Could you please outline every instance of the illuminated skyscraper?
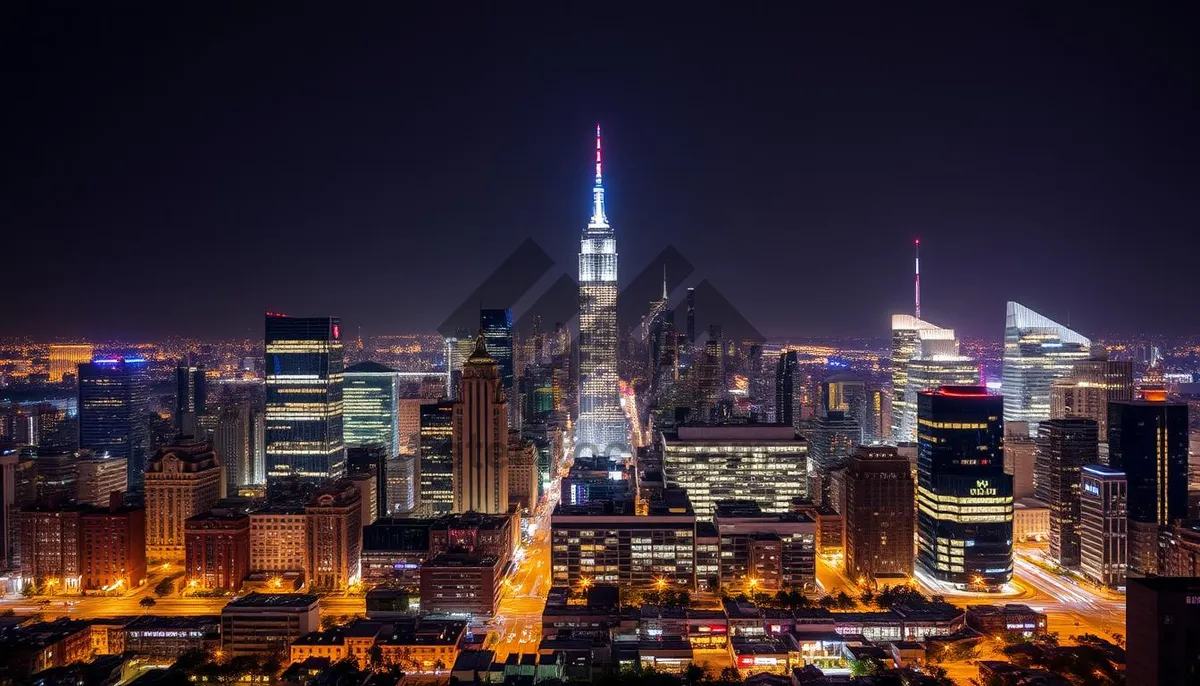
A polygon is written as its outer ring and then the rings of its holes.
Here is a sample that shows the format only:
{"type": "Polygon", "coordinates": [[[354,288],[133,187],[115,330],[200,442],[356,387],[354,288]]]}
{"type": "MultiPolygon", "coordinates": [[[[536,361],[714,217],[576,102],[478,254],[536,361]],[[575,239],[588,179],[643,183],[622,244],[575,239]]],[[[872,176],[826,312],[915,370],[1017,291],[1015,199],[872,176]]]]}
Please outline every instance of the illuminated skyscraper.
{"type": "Polygon", "coordinates": [[[509,507],[508,480],[508,409],[496,360],[489,355],[484,337],[481,333],[474,352],[464,365],[459,397],[453,405],[453,474],[454,512],[478,512],[488,514],[506,514],[509,507]]]}
{"type": "Polygon", "coordinates": [[[606,218],[602,174],[600,129],[597,125],[596,136],[595,182],[593,190],[593,214],[582,235],[579,262],[580,303],[579,310],[579,412],[576,446],[591,446],[593,454],[609,454],[609,446],[627,446],[626,422],[619,398],[617,362],[617,300],[618,256],[614,233],[606,218]]]}
{"type": "Polygon", "coordinates": [[[958,345],[953,329],[942,328],[911,315],[892,315],[892,347],[891,356],[892,370],[891,441],[897,443],[912,443],[915,439],[915,432],[912,427],[915,421],[915,398],[907,397],[908,383],[908,367],[911,360],[927,355],[958,355],[958,345]]]}
{"type": "Polygon", "coordinates": [[[344,402],[344,439],[347,446],[377,444],[384,445],[390,457],[399,454],[398,410],[398,378],[395,370],[374,362],[362,362],[345,369],[343,392],[344,402]]]}
{"type": "Polygon", "coordinates": [[[1054,380],[1069,375],[1077,361],[1089,359],[1091,344],[1090,340],[1074,331],[1018,303],[1011,301],[1007,303],[1002,387],[1004,396],[1004,416],[1006,421],[1028,421],[1031,435],[1036,435],[1038,422],[1051,418],[1051,386],[1054,380]]]}
{"type": "Polygon", "coordinates": [[[78,365],[90,362],[95,351],[91,344],[50,344],[49,349],[49,383],[61,383],[64,379],[64,375],[76,375],[78,365]]]}
{"type": "MultiPolygon", "coordinates": [[[[934,354],[927,352],[917,358],[910,360],[907,365],[907,382],[903,412],[900,419],[904,442],[916,442],[918,430],[917,423],[917,396],[924,391],[935,390],[943,386],[974,386],[980,383],[979,367],[974,359],[954,354],[934,354]]],[[[928,350],[929,342],[923,342],[922,347],[928,350]]]]}
{"type": "Polygon", "coordinates": [[[419,462],[417,466],[420,483],[418,495],[422,503],[428,503],[435,515],[450,514],[453,510],[454,499],[453,422],[454,402],[445,401],[421,405],[420,415],[419,462]]]}
{"type": "Polygon", "coordinates": [[[206,381],[204,369],[186,364],[181,364],[176,369],[176,406],[174,419],[176,431],[184,435],[197,435],[198,430],[197,417],[206,411],[206,381]]]}
{"type": "Polygon", "coordinates": [[[1132,360],[1108,360],[1106,351],[1101,349],[1090,359],[1075,362],[1071,375],[1053,380],[1051,390],[1051,418],[1085,417],[1096,421],[1098,426],[1099,454],[1101,463],[1107,461],[1108,454],[1107,443],[1108,402],[1133,400],[1134,394],[1132,360]]]}
{"type": "Polygon", "coordinates": [[[489,355],[496,361],[500,378],[507,398],[511,401],[515,398],[514,330],[511,309],[480,309],[480,331],[484,337],[489,355]]]}
{"type": "Polygon", "coordinates": [[[266,467],[269,480],[295,475],[303,480],[320,482],[342,476],[345,470],[345,450],[343,440],[343,380],[344,366],[340,319],[331,317],[295,318],[268,312],[265,331],[266,403],[266,467]]]}
{"type": "Polygon", "coordinates": [[[1095,421],[1085,418],[1051,419],[1040,424],[1037,445],[1038,484],[1043,493],[1039,495],[1050,505],[1050,526],[1049,545],[1051,557],[1064,567],[1077,567],[1080,563],[1081,526],[1080,513],[1080,474],[1084,464],[1097,464],[1098,448],[1097,426],[1095,421]]]}
{"type": "Polygon", "coordinates": [[[958,587],[995,588],[1008,582],[1012,576],[1013,515],[1012,477],[1004,473],[1002,397],[988,394],[984,387],[947,387],[918,394],[918,569],[929,577],[958,587]]]}
{"type": "Polygon", "coordinates": [[[142,358],[106,358],[79,365],[78,411],[80,447],[126,459],[129,491],[142,492],[143,477],[150,448],[150,438],[148,416],[149,381],[146,368],[146,360],[142,358]]]}
{"type": "Polygon", "coordinates": [[[776,390],[775,417],[776,423],[783,424],[794,428],[798,427],[801,416],[801,400],[798,388],[800,382],[797,356],[795,351],[787,351],[781,352],[776,369],[776,390]]]}

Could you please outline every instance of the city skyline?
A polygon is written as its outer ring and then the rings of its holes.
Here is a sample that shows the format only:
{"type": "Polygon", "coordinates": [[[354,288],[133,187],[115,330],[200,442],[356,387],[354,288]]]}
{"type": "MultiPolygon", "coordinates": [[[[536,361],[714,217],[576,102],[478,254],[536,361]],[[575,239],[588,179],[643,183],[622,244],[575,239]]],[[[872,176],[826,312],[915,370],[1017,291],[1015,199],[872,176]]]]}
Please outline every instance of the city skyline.
{"type": "Polygon", "coordinates": [[[501,15],[457,26],[448,15],[387,12],[369,22],[332,13],[268,16],[251,8],[219,21],[205,9],[159,8],[115,22],[83,12],[75,23],[40,13],[29,20],[56,30],[20,32],[10,43],[30,67],[15,86],[28,94],[12,108],[11,182],[0,191],[17,254],[39,254],[44,235],[64,243],[51,280],[39,260],[14,260],[13,282],[38,285],[40,308],[15,308],[0,335],[256,335],[262,309],[340,316],[352,331],[432,330],[474,284],[422,289],[451,273],[483,273],[529,237],[569,273],[577,220],[588,203],[588,176],[578,168],[594,121],[606,127],[610,161],[623,172],[608,188],[609,210],[621,218],[623,272],[632,276],[666,246],[675,245],[747,318],[768,335],[870,335],[912,304],[912,239],[922,241],[923,316],[975,337],[999,332],[999,307],[1013,299],[1084,331],[1195,333],[1187,313],[1187,270],[1158,268],[1160,255],[1195,253],[1194,172],[1196,93],[1173,49],[1187,51],[1185,23],[1141,10],[1077,13],[1054,6],[1036,23],[998,9],[963,7],[936,17],[909,17],[897,8],[882,8],[865,26],[849,9],[788,9],[772,18],[744,10],[694,17],[688,30],[641,33],[605,14],[584,23],[553,14],[527,22],[501,15]],[[808,282],[837,284],[839,297],[784,298],[770,276],[794,270],[798,256],[824,256],[802,261],[808,282]],[[203,264],[209,277],[157,289],[146,281],[155,263],[184,256],[203,264]],[[331,279],[312,281],[293,268],[331,252],[344,255],[331,279]],[[354,269],[354,261],[385,252],[400,255],[401,270],[354,269]],[[301,38],[329,25],[342,31],[318,57],[301,38]],[[622,45],[599,61],[580,45],[622,45]],[[190,303],[188,319],[163,315],[182,299],[190,303]],[[62,136],[63,112],[87,112],[62,136]],[[132,46],[129,55],[112,53],[109,41],[132,46]],[[1059,286],[1088,280],[1086,293],[1059,286]],[[1021,281],[1002,278],[1020,264],[1021,281]]]}

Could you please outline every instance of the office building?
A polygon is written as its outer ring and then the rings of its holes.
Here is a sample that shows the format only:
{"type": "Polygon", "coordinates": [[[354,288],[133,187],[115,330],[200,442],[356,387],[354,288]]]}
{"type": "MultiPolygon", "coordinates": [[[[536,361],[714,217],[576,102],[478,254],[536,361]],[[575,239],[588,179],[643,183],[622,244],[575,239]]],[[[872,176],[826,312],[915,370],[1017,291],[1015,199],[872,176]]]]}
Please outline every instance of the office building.
{"type": "Polygon", "coordinates": [[[485,341],[487,353],[497,364],[499,377],[506,396],[512,403],[516,400],[514,333],[511,309],[480,309],[480,332],[485,341]]]}
{"type": "Polygon", "coordinates": [[[446,552],[433,557],[422,564],[419,572],[421,607],[422,613],[462,613],[477,617],[490,617],[494,615],[499,604],[505,565],[498,557],[457,552],[446,552]]]}
{"type": "Polygon", "coordinates": [[[77,379],[78,365],[89,363],[93,359],[94,347],[90,344],[50,344],[49,349],[49,383],[55,384],[64,382],[68,375],[77,379]]]}
{"type": "Polygon", "coordinates": [[[81,588],[88,591],[103,590],[124,593],[145,583],[147,572],[145,536],[145,509],[123,506],[117,497],[107,507],[88,508],[82,511],[80,520],[81,564],[81,588]]]}
{"type": "Polygon", "coordinates": [[[454,401],[452,418],[453,494],[453,512],[473,511],[491,514],[507,513],[509,506],[508,479],[508,419],[507,402],[496,362],[488,353],[484,337],[479,336],[475,350],[464,364],[458,401],[454,401]]]}
{"type": "Polygon", "coordinates": [[[1005,422],[1005,473],[1013,477],[1014,500],[1034,497],[1036,492],[1035,488],[1037,447],[1036,441],[1029,436],[1027,422],[1005,422]]]}
{"type": "MultiPolygon", "coordinates": [[[[833,472],[844,468],[849,461],[851,455],[862,442],[862,433],[861,426],[843,410],[828,410],[823,415],[816,418],[809,434],[809,465],[811,474],[820,484],[819,503],[830,504],[830,479],[833,472]]],[[[839,505],[834,508],[841,510],[839,505]]]]}
{"type": "Polygon", "coordinates": [[[149,380],[146,371],[146,361],[142,358],[106,358],[79,365],[78,411],[79,433],[79,446],[114,457],[126,458],[128,488],[140,494],[150,446],[148,407],[149,380]]]}
{"type": "Polygon", "coordinates": [[[809,591],[815,589],[816,548],[817,524],[812,518],[802,512],[766,513],[753,501],[728,500],[717,503],[713,524],[717,528],[719,552],[719,577],[722,588],[752,593],[785,590],[809,591]]]}
{"type": "Polygon", "coordinates": [[[307,532],[307,558],[309,565],[309,581],[311,588],[328,591],[343,591],[361,579],[361,547],[363,520],[360,492],[351,482],[341,481],[325,488],[308,503],[305,510],[308,519],[307,532]]]}
{"type": "Polygon", "coordinates": [[[660,435],[665,483],[685,490],[699,521],[711,521],[718,500],[753,500],[767,513],[787,513],[794,498],[808,498],[808,442],[790,426],[761,424],[710,426],[682,426],[660,435]]]}
{"type": "Polygon", "coordinates": [[[104,507],[108,505],[113,494],[123,494],[127,489],[127,476],[126,461],[122,458],[115,458],[88,452],[79,455],[74,465],[77,476],[75,482],[76,489],[75,498],[77,503],[104,507]]]}
{"type": "Polygon", "coordinates": [[[224,493],[229,497],[237,496],[240,488],[255,483],[253,474],[251,409],[249,404],[242,404],[221,408],[213,434],[214,449],[217,454],[223,471],[224,493]]]}
{"type": "Polygon", "coordinates": [[[776,423],[794,427],[798,427],[801,414],[800,376],[796,351],[787,350],[782,352],[777,364],[775,382],[776,387],[775,414],[776,423]]]}
{"type": "MultiPolygon", "coordinates": [[[[78,462],[82,456],[94,454],[89,451],[74,451],[54,449],[39,449],[35,458],[36,490],[39,498],[48,502],[60,504],[68,502],[76,496],[78,487],[78,462]]],[[[103,501],[107,504],[107,498],[103,501]]]]}
{"type": "Polygon", "coordinates": [[[1004,473],[1003,442],[1003,398],[977,387],[945,387],[918,395],[918,570],[933,579],[962,588],[996,588],[1009,582],[1012,575],[1013,511],[1012,478],[1004,473]]]}
{"type": "Polygon", "coordinates": [[[419,497],[421,502],[429,505],[434,514],[446,514],[454,511],[454,408],[456,403],[452,401],[422,404],[420,420],[419,461],[417,468],[420,480],[419,497]]]}
{"type": "Polygon", "coordinates": [[[1127,505],[1127,481],[1123,472],[1099,464],[1089,464],[1082,467],[1080,475],[1080,506],[1081,572],[1094,583],[1113,588],[1125,586],[1128,562],[1127,505]]]}
{"type": "Polygon", "coordinates": [[[399,434],[399,454],[414,454],[418,453],[420,426],[420,418],[421,406],[429,401],[418,398],[401,398],[399,401],[397,423],[399,434]]]}
{"type": "Polygon", "coordinates": [[[214,507],[220,497],[222,471],[217,457],[210,443],[182,437],[173,445],[163,447],[149,462],[145,475],[146,530],[147,556],[152,560],[183,560],[185,553],[185,523],[188,518],[206,512],[214,507]]]}
{"type": "Polygon", "coordinates": [[[385,500],[385,516],[403,515],[413,512],[421,502],[419,491],[420,487],[420,475],[418,471],[418,457],[413,454],[402,454],[388,461],[384,494],[385,500]]]}
{"type": "Polygon", "coordinates": [[[1157,578],[1130,578],[1127,586],[1126,649],[1125,682],[1130,686],[1190,686],[1200,682],[1200,603],[1200,578],[1161,577],[1157,578]]]}
{"type": "Polygon", "coordinates": [[[1051,387],[1054,380],[1070,375],[1076,362],[1088,359],[1091,353],[1091,341],[1076,332],[1018,303],[1007,302],[1004,352],[1002,368],[1005,409],[1004,421],[1027,421],[1031,435],[1037,435],[1037,424],[1051,417],[1051,387]]]}
{"type": "Polygon", "coordinates": [[[1084,464],[1098,464],[1098,428],[1095,421],[1087,418],[1051,419],[1039,423],[1037,464],[1039,477],[1038,484],[1046,486],[1038,497],[1048,503],[1050,508],[1050,522],[1049,543],[1050,555],[1062,567],[1074,568],[1080,565],[1080,474],[1084,464]]]}
{"type": "Polygon", "coordinates": [[[254,592],[233,601],[224,606],[221,613],[221,651],[230,658],[242,656],[268,656],[272,654],[287,654],[288,646],[299,637],[319,629],[318,596],[308,594],[266,594],[254,592]]]}
{"type": "Polygon", "coordinates": [[[373,362],[363,362],[346,368],[344,375],[343,397],[344,407],[344,441],[347,446],[378,444],[384,446],[391,456],[400,453],[401,435],[398,424],[400,404],[398,377],[396,371],[384,365],[373,362]]]}
{"type": "Polygon", "coordinates": [[[625,417],[620,404],[617,353],[619,333],[617,329],[618,259],[615,236],[605,214],[604,189],[602,180],[600,130],[597,125],[595,172],[592,216],[582,234],[579,258],[579,310],[578,367],[579,409],[575,443],[581,451],[612,456],[614,452],[623,453],[629,451],[625,417]]]}
{"type": "Polygon", "coordinates": [[[921,392],[935,390],[944,386],[972,386],[980,384],[979,364],[973,359],[955,354],[940,354],[929,352],[930,346],[943,344],[943,341],[921,342],[925,352],[921,357],[910,360],[907,365],[907,385],[904,404],[900,420],[906,443],[912,443],[917,441],[917,397],[921,392]]]}
{"type": "Polygon", "coordinates": [[[174,416],[175,429],[178,434],[187,435],[198,435],[198,429],[197,418],[206,411],[207,395],[205,369],[181,363],[176,369],[176,400],[174,416]]]}
{"type": "Polygon", "coordinates": [[[18,517],[21,543],[20,548],[20,571],[23,586],[32,584],[35,589],[43,589],[47,592],[78,591],[81,580],[81,517],[83,509],[77,506],[58,507],[37,505],[23,508],[18,517]]]}
{"type": "Polygon", "coordinates": [[[911,315],[898,314],[892,316],[892,338],[891,361],[892,368],[891,429],[891,441],[895,443],[912,443],[915,439],[915,432],[904,425],[904,418],[916,410],[908,410],[910,403],[915,403],[915,399],[908,398],[908,365],[912,359],[920,359],[924,354],[958,356],[958,345],[954,330],[940,327],[911,315]]]}
{"type": "Polygon", "coordinates": [[[369,499],[364,497],[364,513],[370,513],[366,518],[368,523],[380,516],[386,516],[390,510],[388,500],[389,468],[393,463],[384,444],[376,444],[355,445],[348,448],[347,455],[347,474],[352,480],[364,474],[374,479],[374,485],[370,487],[373,496],[369,499]]]}
{"type": "Polygon", "coordinates": [[[249,573],[265,573],[275,577],[292,572],[306,572],[308,568],[308,519],[303,507],[280,505],[253,511],[248,514],[249,536],[249,573]]]}
{"type": "Polygon", "coordinates": [[[226,510],[216,510],[188,518],[185,523],[185,574],[188,588],[196,590],[212,590],[219,589],[236,592],[241,588],[243,580],[250,572],[250,520],[246,514],[226,510]]]}
{"type": "Polygon", "coordinates": [[[1158,559],[1158,531],[1175,520],[1187,517],[1188,463],[1188,405],[1157,400],[1110,402],[1108,427],[1109,467],[1125,472],[1128,487],[1129,553],[1129,573],[1144,575],[1157,573],[1158,559]]]}
{"type": "Polygon", "coordinates": [[[597,501],[581,505],[558,505],[551,517],[551,575],[553,585],[577,588],[600,584],[619,584],[647,590],[665,585],[678,589],[691,589],[695,582],[695,538],[696,516],[682,491],[667,488],[662,502],[650,502],[645,514],[638,514],[633,498],[597,501]]]}
{"type": "Polygon", "coordinates": [[[538,461],[538,452],[532,441],[521,439],[519,434],[510,434],[509,453],[509,471],[508,486],[510,503],[517,504],[528,511],[533,511],[537,506],[539,494],[538,461]]]}
{"type": "Polygon", "coordinates": [[[915,487],[908,459],[898,454],[895,448],[882,446],[858,447],[850,461],[846,473],[846,492],[844,512],[845,530],[845,570],[849,579],[873,581],[878,574],[911,576],[913,572],[913,543],[915,532],[915,487]]]}
{"type": "Polygon", "coordinates": [[[265,442],[267,478],[272,479],[294,476],[303,480],[320,483],[344,474],[345,451],[343,440],[343,345],[340,334],[340,320],[332,317],[296,318],[267,313],[265,330],[266,406],[265,442]]]}
{"type": "Polygon", "coordinates": [[[352,473],[347,476],[347,480],[359,491],[360,498],[362,505],[361,509],[362,515],[362,525],[366,526],[374,522],[380,515],[379,498],[386,495],[378,486],[375,474],[363,473],[352,473]]]}
{"type": "Polygon", "coordinates": [[[1096,421],[1099,429],[1100,453],[1101,461],[1107,461],[1107,439],[1108,403],[1134,400],[1133,364],[1131,360],[1108,360],[1106,350],[1093,350],[1092,358],[1075,362],[1069,375],[1055,380],[1051,387],[1051,418],[1085,417],[1096,421]]]}

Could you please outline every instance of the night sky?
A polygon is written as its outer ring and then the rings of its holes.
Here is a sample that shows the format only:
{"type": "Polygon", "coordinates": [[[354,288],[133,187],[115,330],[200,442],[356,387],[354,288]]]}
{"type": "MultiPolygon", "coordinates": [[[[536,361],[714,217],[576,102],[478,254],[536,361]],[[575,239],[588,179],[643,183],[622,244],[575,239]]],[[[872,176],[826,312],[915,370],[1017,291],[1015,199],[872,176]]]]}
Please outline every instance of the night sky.
{"type": "Polygon", "coordinates": [[[6,68],[0,217],[5,237],[0,335],[121,337],[262,335],[262,310],[338,315],[365,334],[432,330],[520,243],[530,237],[554,258],[556,274],[575,273],[579,234],[589,215],[591,127],[604,125],[609,216],[618,237],[623,279],[632,279],[663,247],[673,246],[765,335],[884,335],[890,313],[911,311],[912,239],[921,236],[924,318],[974,335],[1000,337],[1005,300],[1015,299],[1086,332],[1200,333],[1196,264],[1200,249],[1200,56],[1188,3],[1104,9],[1085,2],[953,3],[902,14],[893,4],[776,3],[745,10],[694,2],[655,16],[639,4],[577,3],[536,14],[481,12],[475,6],[519,7],[525,3],[422,3],[455,8],[429,15],[392,2],[389,9],[356,15],[340,5],[233,3],[146,3],[151,9],[40,9],[4,16],[1,39],[6,68]]]}

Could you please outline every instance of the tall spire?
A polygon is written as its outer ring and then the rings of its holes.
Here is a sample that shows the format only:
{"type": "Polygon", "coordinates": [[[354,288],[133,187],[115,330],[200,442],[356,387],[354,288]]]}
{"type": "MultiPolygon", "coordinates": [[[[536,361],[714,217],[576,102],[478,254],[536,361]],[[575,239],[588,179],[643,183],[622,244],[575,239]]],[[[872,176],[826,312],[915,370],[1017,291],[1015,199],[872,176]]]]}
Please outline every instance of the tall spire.
{"type": "Polygon", "coordinates": [[[668,294],[667,279],[667,272],[666,265],[664,262],[663,269],[662,299],[665,303],[669,298],[668,294]]]}
{"type": "Polygon", "coordinates": [[[604,191],[602,177],[601,131],[598,123],[596,129],[595,168],[595,182],[593,190],[593,213],[588,228],[608,228],[604,205],[604,191]]]}
{"type": "Polygon", "coordinates": [[[915,249],[916,253],[915,260],[915,315],[918,319],[921,317],[920,294],[919,260],[919,250],[920,240],[918,237],[915,241],[915,249]]]}

